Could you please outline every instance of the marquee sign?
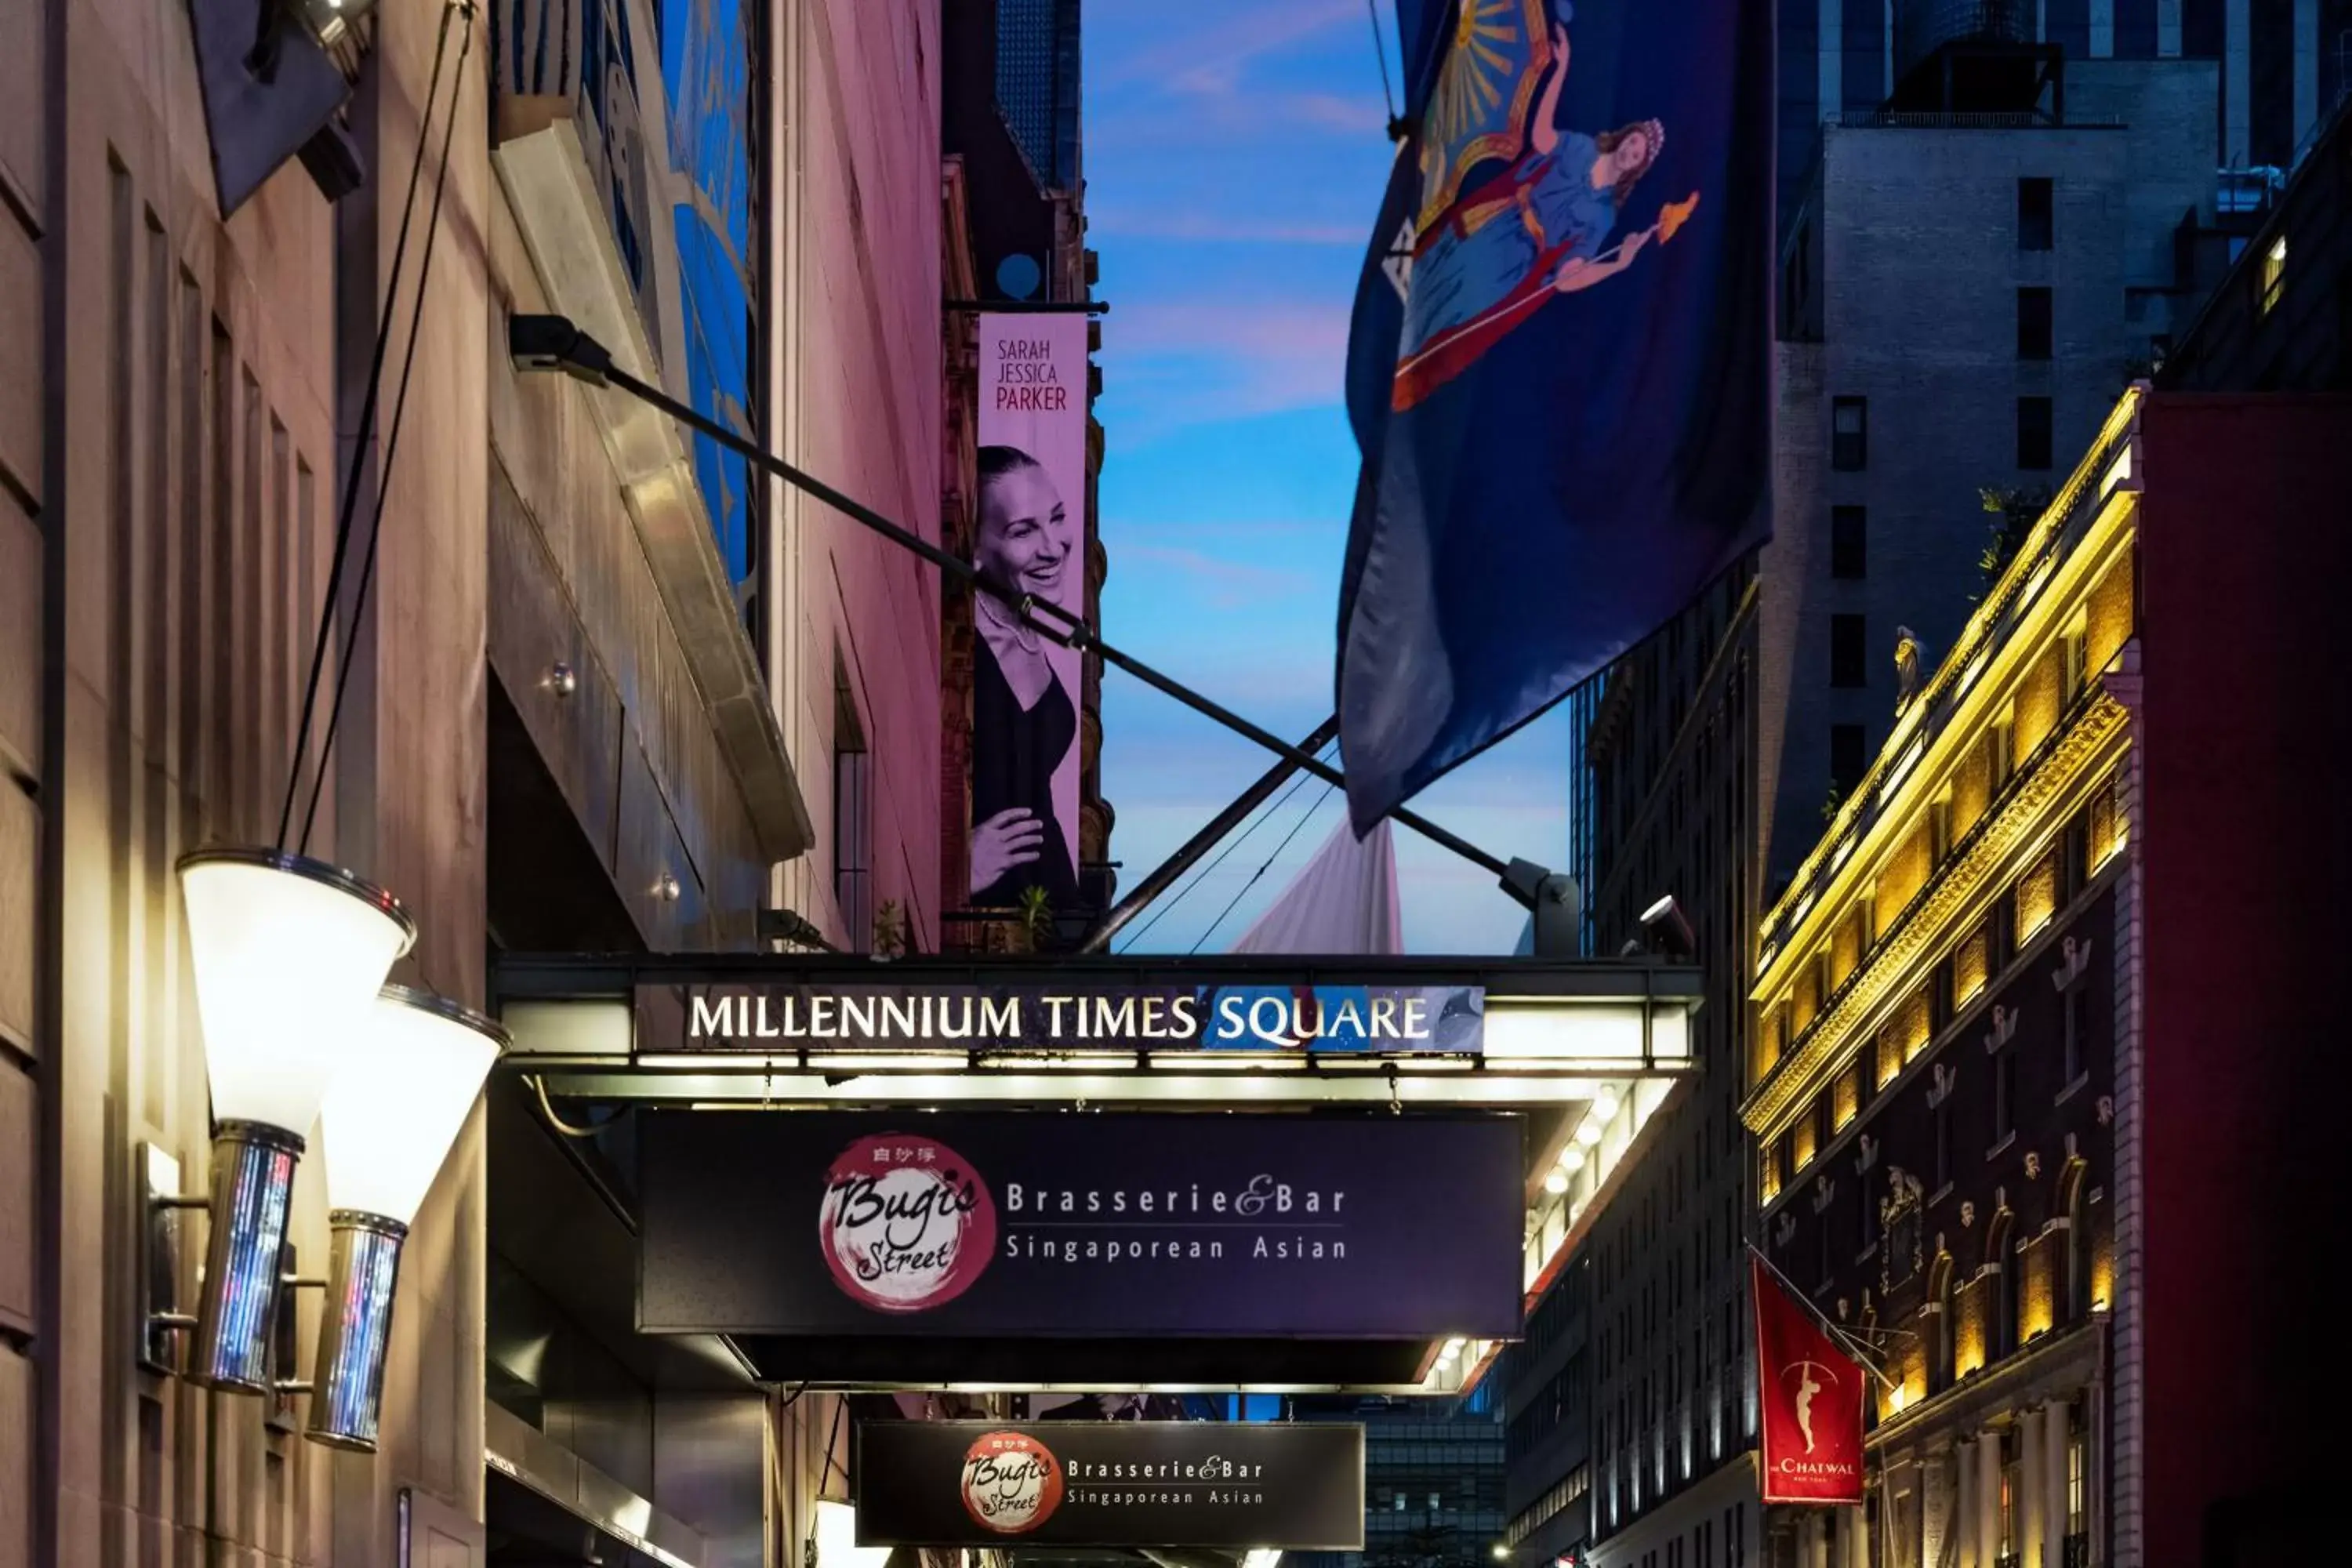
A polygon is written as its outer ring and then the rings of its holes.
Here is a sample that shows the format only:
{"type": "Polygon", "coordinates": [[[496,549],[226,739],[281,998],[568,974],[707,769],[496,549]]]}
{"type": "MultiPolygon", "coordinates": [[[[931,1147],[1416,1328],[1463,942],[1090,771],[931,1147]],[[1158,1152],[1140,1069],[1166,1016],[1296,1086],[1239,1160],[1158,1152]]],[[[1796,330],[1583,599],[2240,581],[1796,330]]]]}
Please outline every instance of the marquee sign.
{"type": "Polygon", "coordinates": [[[1003,1547],[1032,1544],[1094,1548],[1164,1547],[1359,1551],[1363,1542],[1364,1429],[1356,1425],[1191,1422],[861,1422],[856,1429],[856,1541],[860,1546],[1003,1547]]]}
{"type": "Polygon", "coordinates": [[[688,1053],[887,1049],[1021,1052],[1129,1050],[1478,1055],[1483,1045],[1484,992],[1478,985],[1171,984],[1168,984],[774,983],[639,986],[636,1004],[640,1049],[688,1053]]]}
{"type": "Polygon", "coordinates": [[[647,1113],[640,1131],[641,1265],[638,1326],[646,1331],[794,1335],[1402,1339],[1518,1333],[1525,1159],[1519,1119],[1496,1115],[1315,1117],[1017,1113],[941,1115],[898,1111],[647,1113]]]}

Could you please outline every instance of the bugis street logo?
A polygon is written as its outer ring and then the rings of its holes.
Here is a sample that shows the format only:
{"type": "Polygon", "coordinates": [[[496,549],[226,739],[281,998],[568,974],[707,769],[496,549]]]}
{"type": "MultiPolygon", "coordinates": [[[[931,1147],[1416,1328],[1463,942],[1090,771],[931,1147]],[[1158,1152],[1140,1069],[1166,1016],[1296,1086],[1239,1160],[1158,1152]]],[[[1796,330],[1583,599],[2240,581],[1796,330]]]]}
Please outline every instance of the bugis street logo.
{"type": "MultiPolygon", "coordinates": [[[[887,1133],[858,1139],[830,1167],[819,1220],[819,1243],[828,1268],[843,1291],[867,1308],[887,1312],[918,1312],[940,1306],[966,1291],[986,1267],[996,1243],[996,1209],[986,1183],[966,1160],[936,1140],[924,1135],[887,1133]]],[[[971,1469],[967,1467],[966,1499],[971,1501],[971,1469]]]]}
{"type": "Polygon", "coordinates": [[[992,1532],[1010,1535],[1024,1533],[1045,1522],[1062,1500],[1064,1483],[1055,1458],[1036,1437],[1018,1432],[999,1430],[979,1437],[966,1453],[961,1470],[961,1493],[965,1509],[977,1523],[992,1532]]]}

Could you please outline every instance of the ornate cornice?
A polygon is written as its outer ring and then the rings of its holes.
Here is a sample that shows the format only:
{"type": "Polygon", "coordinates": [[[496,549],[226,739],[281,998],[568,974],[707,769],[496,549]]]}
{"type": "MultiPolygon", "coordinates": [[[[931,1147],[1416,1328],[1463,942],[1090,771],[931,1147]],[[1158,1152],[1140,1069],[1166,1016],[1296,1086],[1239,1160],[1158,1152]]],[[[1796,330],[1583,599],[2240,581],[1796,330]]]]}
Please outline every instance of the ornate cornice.
{"type": "Polygon", "coordinates": [[[1981,898],[2013,850],[2038,833],[2049,813],[2099,764],[2129,720],[2126,709],[2102,690],[2086,700],[1990,818],[1971,831],[1953,862],[1929,882],[1827,1006],[1811,1023],[1741,1109],[1744,1121],[1760,1137],[1773,1136],[1817,1079],[1850,1053],[1860,1024],[1874,1018],[1901,986],[1906,986],[1956,915],[1981,898]]]}

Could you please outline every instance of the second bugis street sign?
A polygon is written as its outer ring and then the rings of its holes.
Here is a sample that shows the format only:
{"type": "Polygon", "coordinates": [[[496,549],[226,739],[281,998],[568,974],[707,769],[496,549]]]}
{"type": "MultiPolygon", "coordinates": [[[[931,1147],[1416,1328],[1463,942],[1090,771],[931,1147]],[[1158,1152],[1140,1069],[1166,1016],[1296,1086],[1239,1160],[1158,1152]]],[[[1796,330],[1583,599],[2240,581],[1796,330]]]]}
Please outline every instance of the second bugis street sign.
{"type": "Polygon", "coordinates": [[[1356,1551],[1363,1541],[1363,1429],[1354,1425],[1165,1421],[1037,1423],[861,1422],[856,1456],[857,1541],[860,1545],[1158,1547],[1356,1551]]]}

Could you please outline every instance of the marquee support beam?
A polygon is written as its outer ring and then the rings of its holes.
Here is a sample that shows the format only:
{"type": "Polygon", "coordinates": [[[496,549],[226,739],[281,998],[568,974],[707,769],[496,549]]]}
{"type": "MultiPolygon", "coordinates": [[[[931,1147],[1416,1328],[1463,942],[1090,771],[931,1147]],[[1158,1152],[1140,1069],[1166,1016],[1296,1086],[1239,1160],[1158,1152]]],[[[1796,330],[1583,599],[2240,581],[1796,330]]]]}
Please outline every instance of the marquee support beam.
{"type": "MultiPolygon", "coordinates": [[[[1084,618],[1057,605],[995,582],[971,565],[692,407],[614,366],[609,351],[563,316],[524,314],[509,318],[509,353],[519,371],[561,370],[593,385],[620,391],[716,442],[739,457],[925,560],[950,578],[999,600],[1024,624],[1060,645],[1089,652],[1307,773],[1344,788],[1343,772],[1100,638],[1084,618]]],[[[1527,880],[1517,868],[1543,869],[1523,861],[1508,862],[1407,808],[1397,807],[1387,816],[1495,876],[1507,892],[1542,917],[1542,901],[1519,889],[1527,880]]],[[[1548,922],[1538,918],[1539,939],[1548,922]]]]}

